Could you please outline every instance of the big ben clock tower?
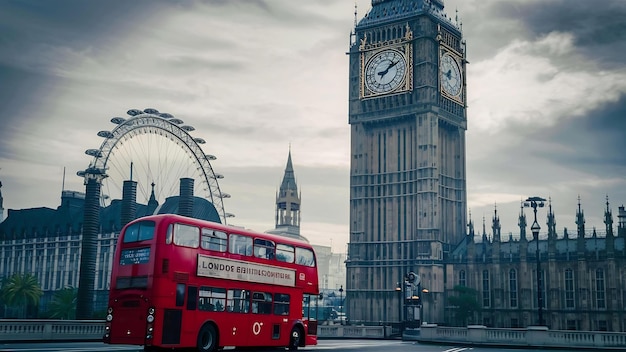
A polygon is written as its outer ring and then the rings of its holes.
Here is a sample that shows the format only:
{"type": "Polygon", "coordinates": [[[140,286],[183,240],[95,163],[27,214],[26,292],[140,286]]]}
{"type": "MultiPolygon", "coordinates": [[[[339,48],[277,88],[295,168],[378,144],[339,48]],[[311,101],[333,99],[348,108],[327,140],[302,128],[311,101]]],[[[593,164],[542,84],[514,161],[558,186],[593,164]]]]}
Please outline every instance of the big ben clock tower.
{"type": "Polygon", "coordinates": [[[355,27],[349,53],[349,122],[351,126],[350,207],[350,238],[347,264],[347,315],[352,322],[392,322],[407,321],[417,325],[425,317],[431,322],[443,321],[443,289],[447,278],[444,261],[449,250],[465,237],[466,199],[465,134],[467,127],[466,112],[465,49],[461,31],[445,14],[443,0],[372,0],[372,8],[355,27]],[[419,284],[406,285],[405,279],[409,273],[417,274],[419,284]]]}

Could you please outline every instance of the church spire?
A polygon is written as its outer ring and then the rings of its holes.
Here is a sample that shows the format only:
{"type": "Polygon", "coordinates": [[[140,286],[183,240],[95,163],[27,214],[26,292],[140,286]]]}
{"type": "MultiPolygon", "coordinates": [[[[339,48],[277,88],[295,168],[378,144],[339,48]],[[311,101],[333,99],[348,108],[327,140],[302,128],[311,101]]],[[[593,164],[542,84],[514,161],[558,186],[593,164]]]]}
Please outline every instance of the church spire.
{"type": "Polygon", "coordinates": [[[301,199],[298,191],[292,162],[291,151],[291,145],[289,148],[288,158],[282,182],[276,198],[276,214],[275,218],[276,222],[276,229],[282,228],[286,228],[288,233],[295,236],[300,236],[300,211],[301,199]]]}
{"type": "Polygon", "coordinates": [[[153,181],[151,184],[151,193],[147,206],[147,210],[146,214],[148,215],[152,215],[157,208],[159,204],[157,200],[156,201],[155,190],[155,184],[153,181]]]}
{"type": "Polygon", "coordinates": [[[288,158],[282,182],[280,188],[280,194],[284,196],[287,193],[292,191],[297,194],[297,187],[292,163],[291,152],[290,148],[289,151],[288,158]]]}

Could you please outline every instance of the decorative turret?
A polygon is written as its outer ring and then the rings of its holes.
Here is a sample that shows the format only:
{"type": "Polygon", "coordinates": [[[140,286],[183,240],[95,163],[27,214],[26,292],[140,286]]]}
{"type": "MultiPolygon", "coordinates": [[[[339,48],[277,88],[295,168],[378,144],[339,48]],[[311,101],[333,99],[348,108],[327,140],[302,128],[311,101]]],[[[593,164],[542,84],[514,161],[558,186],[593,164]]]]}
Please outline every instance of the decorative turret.
{"type": "Polygon", "coordinates": [[[578,196],[578,207],[576,215],[577,233],[577,249],[579,260],[584,260],[585,244],[585,223],[584,214],[581,208],[580,196],[578,196]]]}
{"type": "Polygon", "coordinates": [[[500,242],[501,240],[501,226],[500,222],[499,217],[497,214],[497,205],[494,205],[494,215],[492,219],[492,226],[493,242],[500,242]]]}
{"type": "Polygon", "coordinates": [[[499,263],[500,259],[500,253],[501,231],[501,227],[499,218],[497,214],[497,205],[494,204],[494,215],[492,218],[492,241],[493,245],[492,250],[492,259],[494,263],[499,263]]]}
{"type": "Polygon", "coordinates": [[[608,258],[613,258],[615,253],[613,227],[612,228],[613,222],[612,213],[609,206],[608,194],[606,197],[606,204],[605,217],[604,221],[606,228],[606,249],[608,258]]]}
{"type": "Polygon", "coordinates": [[[482,228],[482,241],[483,243],[487,243],[489,241],[488,238],[486,231],[486,225],[485,218],[483,215],[482,228]]]}
{"type": "Polygon", "coordinates": [[[557,238],[555,217],[554,213],[552,209],[551,201],[551,197],[549,197],[549,207],[547,217],[548,239],[548,255],[549,259],[554,260],[556,259],[556,242],[557,238]]]}
{"type": "Polygon", "coordinates": [[[617,233],[619,237],[626,237],[626,210],[623,204],[618,209],[618,224],[617,233]]]}
{"type": "Polygon", "coordinates": [[[481,260],[484,261],[488,258],[488,248],[489,240],[488,236],[486,232],[486,226],[485,217],[483,214],[482,238],[482,244],[481,242],[482,250],[482,255],[481,260]]]}
{"type": "Polygon", "coordinates": [[[469,262],[474,262],[475,260],[476,252],[475,233],[473,221],[471,217],[471,209],[469,212],[469,220],[468,225],[467,225],[469,229],[468,240],[467,248],[468,254],[468,258],[469,262]]]}
{"type": "Polygon", "coordinates": [[[527,242],[526,231],[527,223],[525,215],[523,211],[523,203],[522,201],[520,208],[520,214],[518,220],[518,224],[520,231],[520,241],[525,242],[527,242]]]}
{"type": "Polygon", "coordinates": [[[468,225],[467,225],[469,230],[468,233],[469,241],[471,242],[475,242],[474,235],[475,237],[475,233],[473,221],[471,218],[471,209],[469,212],[469,220],[468,225]]]}
{"type": "Polygon", "coordinates": [[[557,236],[556,229],[556,224],[554,212],[553,213],[551,202],[551,196],[549,199],[549,207],[547,217],[548,235],[548,239],[552,239],[555,240],[557,236]]]}

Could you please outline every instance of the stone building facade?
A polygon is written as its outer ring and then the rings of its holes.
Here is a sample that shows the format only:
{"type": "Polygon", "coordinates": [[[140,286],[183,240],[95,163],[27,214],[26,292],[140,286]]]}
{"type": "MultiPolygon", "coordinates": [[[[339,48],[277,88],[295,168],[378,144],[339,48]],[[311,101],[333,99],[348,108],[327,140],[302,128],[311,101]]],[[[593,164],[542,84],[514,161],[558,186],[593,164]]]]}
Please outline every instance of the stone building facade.
{"type": "MultiPolygon", "coordinates": [[[[536,239],[526,231],[528,222],[522,208],[519,218],[520,235],[518,239],[501,237],[498,213],[494,211],[490,239],[483,224],[483,235],[475,234],[473,222],[469,222],[469,233],[465,241],[454,250],[447,264],[450,273],[445,290],[449,295],[456,284],[476,289],[482,310],[473,317],[472,323],[495,327],[523,327],[539,324],[538,288],[537,275],[539,261],[543,324],[552,329],[567,330],[626,331],[626,209],[620,205],[616,227],[607,199],[604,231],[588,231],[585,227],[584,213],[579,202],[576,217],[577,230],[572,234],[565,229],[559,234],[556,230],[556,219],[550,205],[547,214],[547,236],[536,239]]],[[[444,321],[453,321],[454,307],[446,307],[444,321]]]]}

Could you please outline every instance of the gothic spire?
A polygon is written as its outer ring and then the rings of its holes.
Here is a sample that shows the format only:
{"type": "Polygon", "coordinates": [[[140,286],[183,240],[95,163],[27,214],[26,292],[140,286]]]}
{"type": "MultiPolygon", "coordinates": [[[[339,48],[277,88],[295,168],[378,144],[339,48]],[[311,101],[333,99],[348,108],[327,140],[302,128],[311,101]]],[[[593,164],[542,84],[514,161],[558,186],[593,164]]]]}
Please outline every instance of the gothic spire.
{"type": "Polygon", "coordinates": [[[585,224],[584,214],[581,208],[581,199],[579,194],[578,199],[578,207],[576,215],[577,233],[579,238],[584,238],[585,234],[585,228],[584,224],[585,224]]]}
{"type": "Polygon", "coordinates": [[[147,212],[145,212],[149,215],[153,214],[154,212],[157,208],[159,204],[157,200],[156,201],[155,190],[155,184],[153,181],[151,184],[151,193],[147,206],[147,212]]]}
{"type": "Polygon", "coordinates": [[[557,234],[556,233],[556,225],[555,216],[552,210],[551,199],[551,197],[549,197],[549,208],[547,218],[548,218],[547,222],[548,228],[548,239],[556,239],[557,234]]]}
{"type": "Polygon", "coordinates": [[[523,209],[524,209],[523,205],[523,201],[520,204],[520,214],[518,220],[518,224],[520,231],[520,239],[521,241],[525,241],[527,240],[526,235],[526,231],[527,223],[525,215],[523,209]]]}
{"type": "Polygon", "coordinates": [[[483,243],[485,243],[489,240],[488,239],[486,231],[486,225],[485,216],[483,216],[483,224],[482,229],[483,227],[482,237],[483,243]]]}
{"type": "Polygon", "coordinates": [[[296,181],[292,163],[291,150],[291,145],[289,148],[288,158],[282,182],[276,198],[276,212],[275,216],[276,224],[276,229],[283,229],[283,233],[300,238],[300,213],[301,199],[298,193],[296,181]]]}
{"type": "Polygon", "coordinates": [[[471,210],[470,208],[469,215],[469,220],[468,224],[470,240],[473,241],[474,239],[475,233],[474,228],[474,224],[471,217],[471,210]]]}
{"type": "Polygon", "coordinates": [[[499,217],[497,214],[497,204],[494,204],[494,215],[492,219],[492,227],[493,241],[496,242],[500,242],[501,238],[501,226],[500,222],[499,217]]]}
{"type": "MultiPolygon", "coordinates": [[[[606,196],[606,205],[605,218],[604,222],[606,226],[606,233],[607,239],[610,235],[612,238],[613,234],[613,227],[612,229],[613,222],[612,213],[610,209],[609,204],[608,193],[606,196]]],[[[1,204],[0,202],[0,206],[1,208],[1,204]]]]}

